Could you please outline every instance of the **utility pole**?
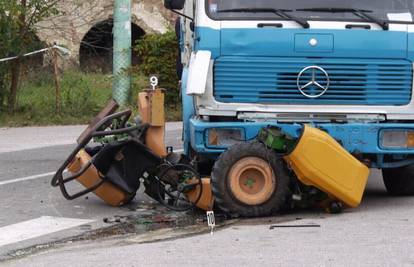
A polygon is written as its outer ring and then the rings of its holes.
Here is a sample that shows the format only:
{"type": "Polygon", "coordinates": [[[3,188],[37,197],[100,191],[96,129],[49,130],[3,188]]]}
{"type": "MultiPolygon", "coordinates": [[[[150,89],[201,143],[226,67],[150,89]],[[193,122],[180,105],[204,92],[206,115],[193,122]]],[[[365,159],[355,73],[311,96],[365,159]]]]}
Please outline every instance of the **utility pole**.
{"type": "Polygon", "coordinates": [[[132,52],[131,49],[132,40],[131,25],[131,0],[115,0],[114,11],[114,21],[113,34],[114,38],[113,53],[113,98],[121,105],[126,105],[129,97],[131,84],[131,77],[130,72],[132,52]]]}
{"type": "Polygon", "coordinates": [[[52,50],[53,56],[54,73],[55,83],[55,110],[56,114],[60,114],[61,112],[61,90],[60,79],[59,60],[59,53],[58,49],[54,47],[52,50]]]}

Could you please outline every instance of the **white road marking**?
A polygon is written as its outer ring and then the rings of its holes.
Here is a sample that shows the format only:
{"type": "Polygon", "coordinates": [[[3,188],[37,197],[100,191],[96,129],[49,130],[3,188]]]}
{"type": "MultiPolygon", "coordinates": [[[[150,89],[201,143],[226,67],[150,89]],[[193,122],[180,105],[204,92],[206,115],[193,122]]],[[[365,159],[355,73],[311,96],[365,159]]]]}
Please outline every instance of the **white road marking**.
{"type": "Polygon", "coordinates": [[[0,228],[0,247],[35,238],[54,233],[60,231],[79,226],[85,224],[92,223],[94,220],[88,220],[67,218],[63,218],[44,216],[39,218],[15,224],[3,227],[0,228]]]}
{"type": "Polygon", "coordinates": [[[55,172],[49,172],[51,173],[47,173],[36,175],[20,178],[4,181],[0,182],[0,186],[16,183],[26,181],[38,179],[43,178],[49,176],[51,176],[55,174],[55,172]]]}

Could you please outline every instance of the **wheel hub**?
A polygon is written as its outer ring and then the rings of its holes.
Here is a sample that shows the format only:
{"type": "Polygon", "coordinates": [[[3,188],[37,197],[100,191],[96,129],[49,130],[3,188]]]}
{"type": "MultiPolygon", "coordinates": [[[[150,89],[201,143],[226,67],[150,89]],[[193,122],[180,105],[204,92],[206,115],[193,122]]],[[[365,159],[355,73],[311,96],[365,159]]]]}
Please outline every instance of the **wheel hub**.
{"type": "Polygon", "coordinates": [[[231,191],[236,199],[245,204],[250,205],[259,205],[264,203],[270,199],[276,188],[276,180],[272,169],[269,163],[262,159],[257,157],[248,157],[238,161],[230,170],[229,175],[229,184],[231,191]]]}
{"type": "Polygon", "coordinates": [[[246,181],[245,185],[250,188],[254,188],[253,187],[256,182],[257,181],[253,178],[248,178],[246,181]]]}

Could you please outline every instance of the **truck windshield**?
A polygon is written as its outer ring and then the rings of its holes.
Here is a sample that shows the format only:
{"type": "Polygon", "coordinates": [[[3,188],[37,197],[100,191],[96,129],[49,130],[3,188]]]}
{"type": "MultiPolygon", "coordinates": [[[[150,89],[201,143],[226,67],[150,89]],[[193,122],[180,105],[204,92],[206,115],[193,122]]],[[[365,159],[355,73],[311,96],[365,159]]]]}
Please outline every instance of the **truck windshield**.
{"type": "Polygon", "coordinates": [[[381,21],[387,21],[403,23],[412,23],[414,11],[414,0],[254,0],[206,0],[209,16],[214,19],[227,20],[235,19],[236,20],[269,20],[286,19],[284,18],[275,18],[275,15],[268,12],[243,12],[243,10],[284,10],[294,17],[308,20],[367,21],[366,18],[362,18],[349,10],[365,10],[369,11],[369,15],[381,21]]]}

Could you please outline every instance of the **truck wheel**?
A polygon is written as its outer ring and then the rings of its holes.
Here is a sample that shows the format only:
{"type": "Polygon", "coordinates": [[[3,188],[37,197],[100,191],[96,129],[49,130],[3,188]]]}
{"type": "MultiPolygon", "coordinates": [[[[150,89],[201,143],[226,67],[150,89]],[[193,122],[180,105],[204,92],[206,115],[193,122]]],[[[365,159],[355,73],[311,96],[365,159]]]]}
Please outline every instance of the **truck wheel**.
{"type": "Polygon", "coordinates": [[[392,169],[382,169],[384,183],[387,190],[390,194],[397,196],[414,196],[414,165],[410,165],[404,167],[392,169]]]}
{"type": "Polygon", "coordinates": [[[283,160],[277,157],[273,151],[268,149],[262,144],[258,142],[251,142],[233,146],[226,152],[221,155],[214,165],[212,173],[212,188],[216,203],[221,210],[229,214],[245,217],[251,217],[266,216],[278,211],[282,208],[285,202],[286,198],[290,193],[289,186],[289,176],[283,160]]]}

